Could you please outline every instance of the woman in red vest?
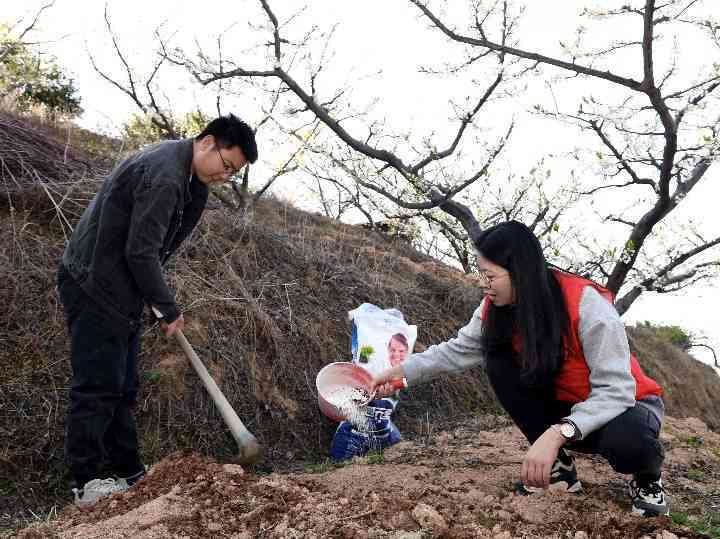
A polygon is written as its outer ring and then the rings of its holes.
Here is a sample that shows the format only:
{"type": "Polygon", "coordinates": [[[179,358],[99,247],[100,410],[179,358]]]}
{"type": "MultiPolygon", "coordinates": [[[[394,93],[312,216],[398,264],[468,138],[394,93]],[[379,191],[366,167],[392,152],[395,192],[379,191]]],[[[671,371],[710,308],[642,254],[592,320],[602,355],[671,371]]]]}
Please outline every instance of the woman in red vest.
{"type": "Polygon", "coordinates": [[[549,267],[539,242],[530,229],[521,223],[510,220],[486,230],[474,238],[480,275],[486,296],[468,324],[451,340],[431,347],[376,376],[375,383],[381,394],[388,390],[387,381],[404,376],[410,386],[446,373],[455,373],[476,365],[483,365],[499,401],[532,445],[524,457],[517,493],[528,494],[557,482],[571,492],[581,491],[573,458],[564,448],[603,456],[617,472],[634,475],[629,487],[633,512],[645,516],[668,515],[668,506],[660,477],[665,452],[658,438],[664,411],[661,387],[643,373],[636,359],[630,352],[624,325],[614,307],[611,292],[593,282],[549,267]]]}

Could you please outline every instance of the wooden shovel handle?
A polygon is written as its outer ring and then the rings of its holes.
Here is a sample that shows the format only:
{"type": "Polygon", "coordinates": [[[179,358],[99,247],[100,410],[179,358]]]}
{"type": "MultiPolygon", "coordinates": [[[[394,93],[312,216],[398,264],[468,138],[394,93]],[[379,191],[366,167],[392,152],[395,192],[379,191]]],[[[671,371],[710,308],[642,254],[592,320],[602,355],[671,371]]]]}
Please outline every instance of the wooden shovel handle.
{"type": "Polygon", "coordinates": [[[181,330],[175,330],[174,335],[176,340],[180,345],[219,411],[224,421],[237,443],[239,450],[238,458],[241,463],[250,464],[257,462],[262,458],[263,453],[262,448],[255,437],[245,426],[199,358],[181,330]]]}

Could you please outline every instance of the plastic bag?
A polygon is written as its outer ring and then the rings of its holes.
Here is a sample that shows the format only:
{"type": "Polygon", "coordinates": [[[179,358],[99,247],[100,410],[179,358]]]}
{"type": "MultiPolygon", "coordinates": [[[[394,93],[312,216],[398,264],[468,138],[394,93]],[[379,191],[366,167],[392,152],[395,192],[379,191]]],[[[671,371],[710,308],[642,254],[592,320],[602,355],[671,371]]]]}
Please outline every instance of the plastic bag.
{"type": "MultiPolygon", "coordinates": [[[[413,350],[417,334],[416,326],[407,324],[402,313],[396,309],[382,309],[373,304],[365,303],[348,313],[352,324],[352,338],[351,343],[352,361],[373,374],[380,372],[403,361],[413,350]]],[[[392,416],[397,406],[397,400],[390,398],[380,398],[372,401],[366,406],[367,428],[360,429],[348,421],[341,422],[334,435],[330,453],[332,459],[338,461],[364,455],[373,450],[382,450],[400,441],[401,433],[392,420],[392,416]]]]}
{"type": "Polygon", "coordinates": [[[400,441],[402,437],[396,425],[392,422],[391,417],[397,405],[397,401],[389,398],[372,400],[367,406],[368,430],[360,430],[347,420],[340,423],[333,438],[330,454],[332,460],[339,461],[350,459],[356,456],[362,456],[373,450],[378,451],[386,448],[400,441]]]}
{"type": "Polygon", "coordinates": [[[351,346],[353,362],[358,364],[372,374],[376,374],[403,361],[413,350],[417,335],[417,327],[406,323],[402,313],[396,309],[382,309],[372,304],[364,303],[348,313],[350,319],[352,323],[352,337],[351,346]]]}

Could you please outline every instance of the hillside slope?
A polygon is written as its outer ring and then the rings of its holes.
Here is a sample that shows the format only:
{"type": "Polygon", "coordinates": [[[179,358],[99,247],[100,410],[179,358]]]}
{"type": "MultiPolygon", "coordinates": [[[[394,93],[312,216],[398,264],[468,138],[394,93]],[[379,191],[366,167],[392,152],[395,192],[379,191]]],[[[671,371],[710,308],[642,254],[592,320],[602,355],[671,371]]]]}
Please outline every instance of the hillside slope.
{"type": "MultiPolygon", "coordinates": [[[[317,413],[314,376],[325,363],[349,358],[347,311],[364,302],[399,308],[419,329],[419,348],[451,337],[468,319],[482,297],[472,278],[375,233],[298,210],[269,199],[244,216],[221,209],[207,211],[193,237],[167,270],[187,318],[186,334],[241,417],[268,450],[257,471],[288,469],[325,458],[335,424],[317,413]]],[[[0,134],[1,161],[0,176],[5,194],[0,200],[0,302],[5,307],[0,329],[0,519],[67,500],[69,481],[61,458],[69,378],[68,342],[61,308],[54,289],[55,271],[67,232],[98,185],[99,171],[89,166],[87,157],[74,157],[36,127],[5,119],[0,134]],[[12,141],[28,140],[22,148],[12,141]]],[[[217,412],[178,348],[161,334],[148,318],[140,361],[142,384],[138,413],[142,451],[152,463],[182,448],[217,458],[230,458],[236,450],[217,412]]],[[[717,428],[720,423],[720,380],[707,367],[639,332],[633,340],[639,360],[667,386],[669,414],[679,417],[694,416],[717,428]]],[[[484,375],[479,369],[408,391],[401,404],[398,422],[403,433],[426,433],[454,416],[498,410],[484,375]]]]}
{"type": "Polygon", "coordinates": [[[636,353],[647,373],[659,382],[664,389],[664,401],[671,414],[677,417],[686,417],[690,416],[701,417],[712,429],[720,430],[720,396],[718,384],[720,378],[717,373],[711,366],[701,363],[666,340],[659,337],[651,329],[640,327],[630,327],[628,331],[631,349],[636,353]]]}

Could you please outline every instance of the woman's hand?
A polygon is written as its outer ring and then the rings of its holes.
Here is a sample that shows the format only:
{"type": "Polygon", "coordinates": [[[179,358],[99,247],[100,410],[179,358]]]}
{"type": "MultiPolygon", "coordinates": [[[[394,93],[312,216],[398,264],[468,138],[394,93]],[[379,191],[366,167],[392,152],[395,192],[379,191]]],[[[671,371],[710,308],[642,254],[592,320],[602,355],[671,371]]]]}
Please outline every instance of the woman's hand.
{"type": "Polygon", "coordinates": [[[522,466],[521,476],[524,484],[531,487],[548,488],[550,481],[550,475],[551,469],[557,457],[559,450],[566,440],[559,432],[549,427],[532,445],[526,454],[522,466]]]}
{"type": "Polygon", "coordinates": [[[387,383],[376,386],[375,391],[375,397],[378,398],[387,397],[393,395],[397,391],[390,383],[387,383]]]}
{"type": "Polygon", "coordinates": [[[388,381],[405,377],[402,365],[397,365],[373,376],[371,391],[374,390],[377,397],[383,397],[391,395],[396,391],[388,381]]]}

